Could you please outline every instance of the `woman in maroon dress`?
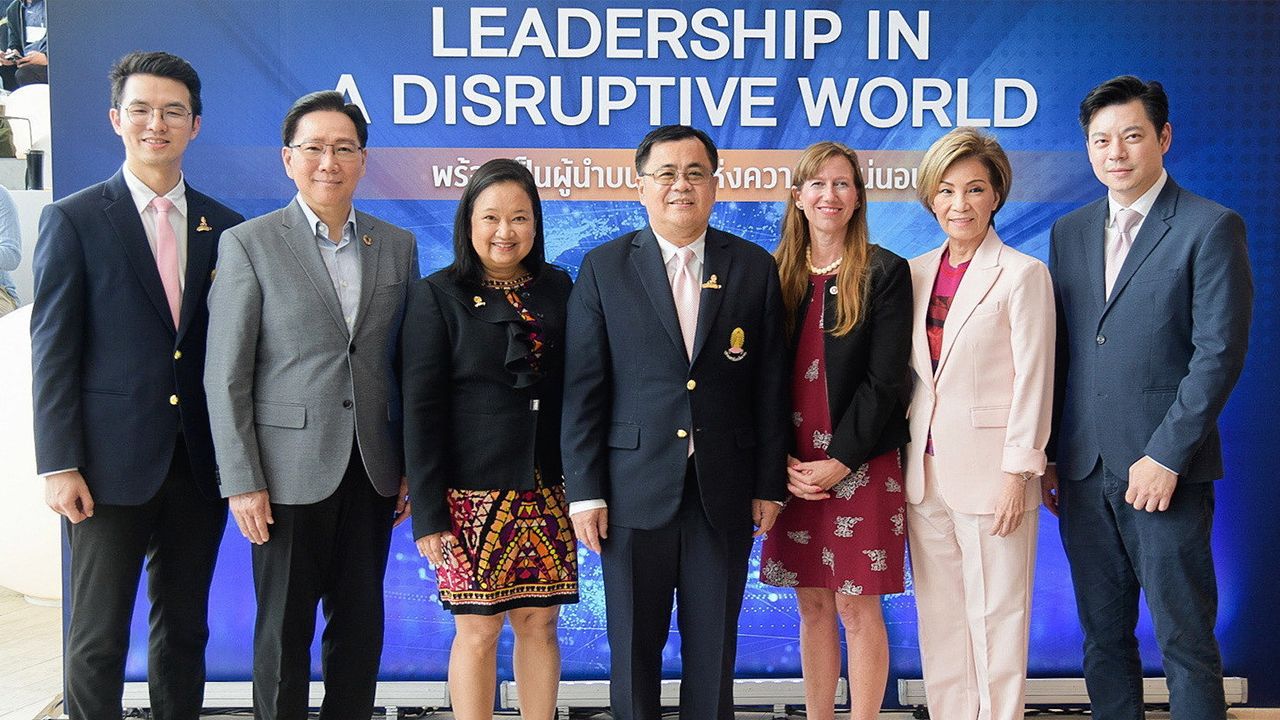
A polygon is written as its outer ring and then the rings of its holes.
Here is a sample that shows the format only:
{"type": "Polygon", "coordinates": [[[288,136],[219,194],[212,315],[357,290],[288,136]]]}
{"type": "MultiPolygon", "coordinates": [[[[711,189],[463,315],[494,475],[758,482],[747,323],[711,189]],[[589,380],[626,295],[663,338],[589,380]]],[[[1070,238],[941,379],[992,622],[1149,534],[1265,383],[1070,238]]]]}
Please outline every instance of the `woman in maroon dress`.
{"type": "Polygon", "coordinates": [[[888,671],[888,645],[879,596],[903,591],[905,536],[900,450],[907,440],[905,410],[912,317],[912,291],[907,261],[868,241],[865,185],[854,151],[835,142],[821,142],[806,149],[799,160],[776,254],[788,317],[788,335],[794,348],[793,389],[794,442],[788,470],[791,498],[764,542],[761,579],[766,584],[796,588],[807,715],[811,720],[831,720],[841,663],[838,619],[844,624],[848,648],[852,720],[878,718],[888,671]]]}

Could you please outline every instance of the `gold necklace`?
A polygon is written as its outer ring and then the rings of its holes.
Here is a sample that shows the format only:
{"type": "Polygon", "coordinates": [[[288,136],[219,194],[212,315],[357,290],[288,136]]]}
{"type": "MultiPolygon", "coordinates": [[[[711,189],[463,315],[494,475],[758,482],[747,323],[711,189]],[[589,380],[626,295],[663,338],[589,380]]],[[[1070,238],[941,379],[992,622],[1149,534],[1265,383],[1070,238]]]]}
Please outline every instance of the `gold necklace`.
{"type": "Polygon", "coordinates": [[[526,272],[510,280],[499,280],[488,278],[482,279],[482,285],[487,288],[505,290],[515,289],[526,283],[531,277],[531,273],[526,272]]]}
{"type": "Polygon", "coordinates": [[[841,264],[843,260],[843,255],[838,256],[835,261],[821,268],[813,266],[811,246],[806,246],[806,260],[809,272],[815,275],[825,275],[834,272],[841,264]]]}

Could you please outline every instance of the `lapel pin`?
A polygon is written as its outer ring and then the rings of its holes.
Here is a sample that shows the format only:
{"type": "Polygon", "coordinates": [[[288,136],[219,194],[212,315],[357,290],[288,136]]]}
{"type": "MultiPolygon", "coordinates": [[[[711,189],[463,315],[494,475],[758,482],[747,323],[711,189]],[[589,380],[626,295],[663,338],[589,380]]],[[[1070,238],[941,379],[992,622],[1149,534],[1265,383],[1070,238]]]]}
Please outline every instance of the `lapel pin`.
{"type": "Polygon", "coordinates": [[[195,230],[198,232],[210,232],[213,228],[208,224],[205,216],[201,216],[199,223],[195,230]]]}
{"type": "Polygon", "coordinates": [[[216,277],[216,268],[210,271],[210,280],[213,281],[216,277]]]}
{"type": "Polygon", "coordinates": [[[721,289],[722,286],[718,283],[718,278],[716,274],[711,274],[709,279],[706,282],[702,283],[700,287],[704,289],[711,289],[716,290],[721,289]]]}
{"type": "Polygon", "coordinates": [[[730,347],[724,351],[724,356],[732,362],[737,362],[744,359],[747,353],[744,348],[745,338],[745,331],[740,327],[736,327],[732,332],[730,338],[730,347]]]}
{"type": "Polygon", "coordinates": [[[362,235],[362,241],[365,246],[371,246],[373,243],[373,238],[367,234],[362,235]]]}
{"type": "Polygon", "coordinates": [[[479,308],[486,305],[485,301],[481,296],[477,295],[472,298],[475,308],[479,308]]]}

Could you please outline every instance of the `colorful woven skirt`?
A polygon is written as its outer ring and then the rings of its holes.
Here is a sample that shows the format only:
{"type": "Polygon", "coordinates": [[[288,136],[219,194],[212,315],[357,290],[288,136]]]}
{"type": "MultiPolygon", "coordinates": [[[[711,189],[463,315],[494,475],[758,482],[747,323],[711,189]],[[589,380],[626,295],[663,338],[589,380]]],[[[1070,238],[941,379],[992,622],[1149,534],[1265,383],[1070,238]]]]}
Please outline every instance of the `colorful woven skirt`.
{"type": "Polygon", "coordinates": [[[519,607],[545,607],[578,602],[576,546],[562,484],[525,491],[500,490],[486,491],[450,489],[448,495],[453,531],[459,542],[452,548],[448,562],[436,570],[442,607],[455,614],[495,615],[519,607]]]}

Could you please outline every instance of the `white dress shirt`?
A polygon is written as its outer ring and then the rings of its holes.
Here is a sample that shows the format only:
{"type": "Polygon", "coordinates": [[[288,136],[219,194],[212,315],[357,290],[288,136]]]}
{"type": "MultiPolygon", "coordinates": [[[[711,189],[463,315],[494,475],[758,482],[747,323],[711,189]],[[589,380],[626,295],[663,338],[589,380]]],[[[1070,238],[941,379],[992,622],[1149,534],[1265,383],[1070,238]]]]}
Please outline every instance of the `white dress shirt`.
{"type": "MultiPolygon", "coordinates": [[[[188,254],[187,204],[185,194],[185,180],[181,173],[175,186],[163,195],[174,205],[168,213],[168,219],[176,238],[179,275],[179,289],[185,291],[185,277],[188,254]]],[[[141,221],[154,259],[157,249],[156,225],[157,217],[155,209],[149,205],[158,195],[124,165],[122,174],[141,219],[141,221]]]]}
{"type": "MultiPolygon", "coordinates": [[[[1139,213],[1140,219],[1130,228],[1130,238],[1135,241],[1152,208],[1157,197],[1164,187],[1168,178],[1167,171],[1162,170],[1161,175],[1153,185],[1128,208],[1139,213]]],[[[1118,241],[1119,230],[1117,223],[1117,216],[1120,211],[1126,209],[1112,194],[1108,192],[1108,219],[1105,227],[1104,248],[1109,248],[1118,241]]],[[[1118,261],[1122,267],[1128,252],[1126,249],[1125,255],[1119,258],[1118,261]]],[[[1118,276],[1119,268],[1114,268],[1114,274],[1118,276]]]]}

